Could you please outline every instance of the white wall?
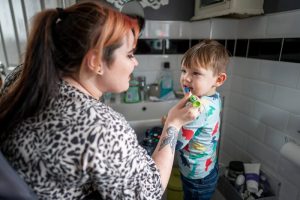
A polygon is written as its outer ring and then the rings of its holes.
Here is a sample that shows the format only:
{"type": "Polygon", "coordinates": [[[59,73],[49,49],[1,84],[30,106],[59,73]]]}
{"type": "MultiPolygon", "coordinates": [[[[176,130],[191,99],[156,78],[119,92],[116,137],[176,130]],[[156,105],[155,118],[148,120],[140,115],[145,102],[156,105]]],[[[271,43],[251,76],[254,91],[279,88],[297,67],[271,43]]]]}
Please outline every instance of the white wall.
{"type": "MultiPolygon", "coordinates": [[[[273,183],[277,180],[281,182],[279,200],[300,200],[300,168],[279,155],[279,151],[286,138],[300,144],[300,134],[296,132],[300,130],[300,63],[281,62],[237,57],[232,57],[228,69],[229,79],[221,89],[222,94],[225,95],[225,114],[222,133],[221,148],[221,163],[226,164],[232,160],[239,160],[247,162],[261,162],[263,170],[269,174],[273,183]]],[[[233,19],[214,19],[194,22],[148,21],[142,38],[212,38],[216,39],[257,38],[277,38],[300,37],[300,10],[286,12],[249,18],[241,20],[233,19]]],[[[146,74],[148,83],[155,81],[160,71],[163,61],[170,61],[174,76],[178,89],[180,60],[183,55],[139,55],[140,66],[135,70],[137,74],[146,74]]]]}
{"type": "MultiPolygon", "coordinates": [[[[262,168],[281,182],[281,187],[279,195],[279,199],[284,200],[300,200],[300,169],[299,167],[280,156],[279,152],[286,139],[293,140],[300,145],[300,134],[296,132],[300,130],[300,63],[281,62],[253,59],[241,58],[235,57],[231,63],[232,71],[230,79],[230,92],[229,101],[226,105],[226,114],[223,133],[222,160],[225,164],[230,160],[256,161],[262,163],[262,168]]],[[[299,37],[300,26],[299,16],[300,18],[300,10],[297,11],[268,15],[261,17],[256,17],[239,21],[236,34],[238,38],[276,38],[299,37]]],[[[222,28],[226,30],[226,22],[221,29],[220,26],[218,34],[222,35],[222,28]]]]}

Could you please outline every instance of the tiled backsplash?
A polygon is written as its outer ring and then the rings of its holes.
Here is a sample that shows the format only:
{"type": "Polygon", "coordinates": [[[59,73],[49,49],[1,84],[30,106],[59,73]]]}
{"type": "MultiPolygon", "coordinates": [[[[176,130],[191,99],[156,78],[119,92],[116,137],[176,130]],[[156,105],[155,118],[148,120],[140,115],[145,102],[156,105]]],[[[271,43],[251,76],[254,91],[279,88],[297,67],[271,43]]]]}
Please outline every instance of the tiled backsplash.
{"type": "MultiPolygon", "coordinates": [[[[215,39],[219,42],[225,46],[229,52],[231,56],[254,58],[270,60],[279,61],[284,61],[300,63],[300,38],[272,38],[268,39],[264,38],[265,39],[239,39],[235,40],[231,39],[225,40],[219,39],[215,39]]],[[[196,44],[203,39],[144,39],[139,39],[137,47],[136,54],[145,54],[149,55],[154,54],[168,54],[182,54],[188,50],[192,46],[196,44]]]]}
{"type": "Polygon", "coordinates": [[[213,38],[224,44],[232,56],[230,60],[228,72],[229,78],[220,89],[225,98],[224,121],[221,136],[221,162],[226,164],[231,160],[240,160],[248,162],[260,162],[264,171],[281,182],[281,186],[278,197],[279,200],[300,200],[300,171],[298,167],[281,156],[279,152],[287,137],[300,144],[300,104],[300,44],[300,9],[292,12],[279,13],[240,20],[232,19],[214,19],[192,22],[169,22],[153,21],[147,22],[145,33],[141,39],[161,39],[162,51],[158,54],[138,54],[139,65],[134,72],[139,75],[146,75],[148,84],[156,80],[160,73],[163,62],[170,61],[173,74],[175,87],[179,88],[180,63],[182,56],[181,50],[186,48],[187,44],[192,45],[205,38],[213,38]],[[165,46],[168,39],[173,42],[172,54],[166,53],[165,46]],[[179,51],[179,46],[183,48],[179,51]]]}

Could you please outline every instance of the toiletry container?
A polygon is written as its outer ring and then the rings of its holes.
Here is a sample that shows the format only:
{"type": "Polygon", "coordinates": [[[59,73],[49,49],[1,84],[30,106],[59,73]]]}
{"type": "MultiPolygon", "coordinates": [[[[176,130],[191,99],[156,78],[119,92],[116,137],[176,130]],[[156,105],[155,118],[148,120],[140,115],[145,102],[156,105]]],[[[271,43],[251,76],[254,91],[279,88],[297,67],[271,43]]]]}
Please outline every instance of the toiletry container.
{"type": "Polygon", "coordinates": [[[170,63],[168,62],[164,62],[163,67],[162,74],[160,80],[160,98],[164,97],[165,96],[171,92],[173,92],[173,83],[172,74],[170,70],[170,63]]]}
{"type": "Polygon", "coordinates": [[[169,200],[173,200],[177,199],[179,200],[183,199],[183,190],[181,181],[180,174],[178,167],[173,167],[170,178],[167,188],[167,199],[169,200]]]}
{"type": "Polygon", "coordinates": [[[158,84],[157,83],[153,83],[149,85],[148,96],[151,97],[155,97],[159,98],[160,96],[160,89],[158,84]]]}
{"type": "Polygon", "coordinates": [[[233,186],[235,183],[236,179],[238,176],[243,174],[244,172],[244,166],[242,161],[230,161],[229,165],[228,178],[228,179],[232,184],[233,186]]]}
{"type": "Polygon", "coordinates": [[[136,103],[140,101],[139,84],[138,80],[132,76],[130,81],[129,84],[130,84],[128,90],[125,92],[124,97],[124,102],[127,103],[136,103]]]}

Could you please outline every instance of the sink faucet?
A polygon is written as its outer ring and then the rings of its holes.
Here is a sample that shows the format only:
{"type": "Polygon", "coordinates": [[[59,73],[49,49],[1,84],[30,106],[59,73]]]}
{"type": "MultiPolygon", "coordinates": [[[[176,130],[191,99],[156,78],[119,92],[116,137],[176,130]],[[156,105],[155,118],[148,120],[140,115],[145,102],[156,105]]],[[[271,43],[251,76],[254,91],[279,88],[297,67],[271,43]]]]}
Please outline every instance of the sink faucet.
{"type": "Polygon", "coordinates": [[[0,60],[0,74],[4,76],[6,76],[6,70],[4,65],[0,60]]]}
{"type": "Polygon", "coordinates": [[[6,75],[5,68],[4,64],[0,61],[0,88],[1,90],[4,84],[4,83],[5,79],[4,81],[6,75]]]}
{"type": "Polygon", "coordinates": [[[146,77],[144,76],[138,76],[137,79],[139,83],[139,87],[140,95],[141,100],[143,101],[147,99],[147,90],[146,81],[146,77]]]}

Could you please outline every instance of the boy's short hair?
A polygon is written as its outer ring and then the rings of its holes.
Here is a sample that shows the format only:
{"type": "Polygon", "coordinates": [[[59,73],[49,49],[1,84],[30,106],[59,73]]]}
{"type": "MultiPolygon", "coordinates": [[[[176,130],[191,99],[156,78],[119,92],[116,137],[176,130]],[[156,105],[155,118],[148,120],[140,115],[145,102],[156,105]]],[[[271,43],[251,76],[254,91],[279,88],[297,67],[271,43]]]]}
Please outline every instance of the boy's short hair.
{"type": "Polygon", "coordinates": [[[229,61],[229,57],[228,52],[224,46],[218,42],[214,40],[208,39],[204,40],[190,48],[183,56],[181,63],[181,65],[186,67],[187,68],[195,68],[199,67],[207,69],[212,68],[214,75],[216,75],[223,72],[226,72],[226,68],[229,61]]]}

